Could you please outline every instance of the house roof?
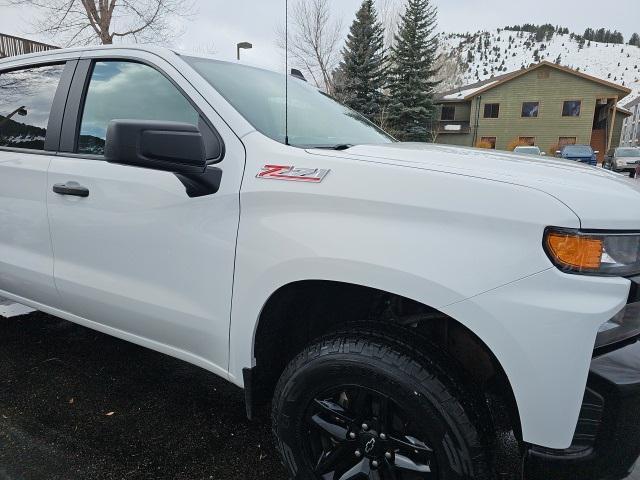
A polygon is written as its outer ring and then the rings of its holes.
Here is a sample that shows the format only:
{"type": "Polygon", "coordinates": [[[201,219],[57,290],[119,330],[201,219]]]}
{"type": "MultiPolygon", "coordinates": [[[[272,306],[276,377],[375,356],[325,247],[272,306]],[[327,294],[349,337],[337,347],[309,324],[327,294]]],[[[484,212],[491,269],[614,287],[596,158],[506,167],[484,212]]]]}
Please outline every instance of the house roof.
{"type": "Polygon", "coordinates": [[[625,108],[623,107],[617,106],[616,109],[619,112],[625,115],[625,116],[629,116],[633,115],[633,113],[625,108]]]}
{"type": "Polygon", "coordinates": [[[636,98],[628,102],[621,106],[625,109],[629,109],[639,104],[640,104],[640,96],[637,96],[636,98]]]}
{"type": "Polygon", "coordinates": [[[527,68],[505,74],[445,92],[436,97],[436,102],[454,102],[467,101],[478,95],[512,80],[520,77],[544,66],[550,67],[588,80],[614,89],[619,91],[623,94],[621,98],[631,93],[631,89],[587,74],[576,70],[547,61],[543,61],[527,68]]]}

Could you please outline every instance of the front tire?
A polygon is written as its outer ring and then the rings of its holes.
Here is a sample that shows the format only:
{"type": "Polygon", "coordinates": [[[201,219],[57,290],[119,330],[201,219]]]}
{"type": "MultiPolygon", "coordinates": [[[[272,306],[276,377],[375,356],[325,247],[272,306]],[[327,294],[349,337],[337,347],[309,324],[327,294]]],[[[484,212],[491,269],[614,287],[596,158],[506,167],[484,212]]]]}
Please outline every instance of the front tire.
{"type": "Polygon", "coordinates": [[[455,378],[444,369],[441,361],[437,362],[406,345],[387,336],[370,332],[354,332],[327,337],[308,347],[291,362],[279,380],[274,396],[272,417],[274,431],[282,458],[291,478],[298,480],[357,480],[365,478],[385,480],[462,479],[490,479],[489,466],[478,423],[482,416],[478,408],[466,397],[455,378]]]}

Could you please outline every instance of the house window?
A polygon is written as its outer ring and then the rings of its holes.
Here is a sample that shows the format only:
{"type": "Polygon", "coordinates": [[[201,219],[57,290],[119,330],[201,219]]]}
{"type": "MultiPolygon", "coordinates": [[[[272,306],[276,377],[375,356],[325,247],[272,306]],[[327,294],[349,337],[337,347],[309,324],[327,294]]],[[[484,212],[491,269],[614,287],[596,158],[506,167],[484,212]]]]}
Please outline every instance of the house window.
{"type": "Polygon", "coordinates": [[[495,149],[496,147],[496,137],[481,137],[481,142],[490,144],[492,149],[495,149]]]}
{"type": "Polygon", "coordinates": [[[562,117],[576,117],[580,116],[581,108],[581,100],[567,100],[569,101],[564,101],[563,106],[562,117]]]}
{"type": "Polygon", "coordinates": [[[444,105],[442,108],[441,116],[441,120],[446,121],[453,121],[455,118],[455,106],[444,105]]]}
{"type": "Polygon", "coordinates": [[[499,108],[500,104],[496,103],[491,103],[489,104],[485,104],[484,107],[484,118],[498,118],[499,116],[499,108]]]}
{"type": "Polygon", "coordinates": [[[523,136],[519,137],[519,145],[535,146],[535,137],[526,136],[523,136]]]}
{"type": "Polygon", "coordinates": [[[575,145],[577,142],[577,137],[559,137],[558,147],[559,146],[561,150],[561,148],[567,145],[575,145]]]}
{"type": "Polygon", "coordinates": [[[521,117],[528,118],[534,118],[538,117],[539,111],[539,102],[523,102],[522,106],[521,117]]]}

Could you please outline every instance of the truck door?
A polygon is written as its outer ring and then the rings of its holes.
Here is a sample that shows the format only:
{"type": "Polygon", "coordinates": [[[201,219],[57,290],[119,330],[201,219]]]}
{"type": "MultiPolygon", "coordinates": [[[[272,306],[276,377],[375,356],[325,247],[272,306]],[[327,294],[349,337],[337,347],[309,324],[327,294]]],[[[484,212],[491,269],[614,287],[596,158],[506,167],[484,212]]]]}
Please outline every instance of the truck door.
{"type": "Polygon", "coordinates": [[[55,307],[58,298],[53,281],[53,259],[46,207],[47,168],[54,157],[60,130],[59,123],[75,61],[71,61],[65,71],[66,61],[57,63],[27,66],[0,72],[0,297],[3,293],[55,307]],[[61,102],[54,102],[58,89],[61,102]]]}
{"type": "Polygon", "coordinates": [[[55,255],[55,279],[65,310],[78,317],[79,322],[186,360],[222,374],[227,373],[228,335],[236,237],[239,219],[239,192],[245,149],[215,112],[171,64],[152,54],[141,53],[137,59],[95,58],[81,60],[72,84],[64,120],[60,154],[51,161],[47,190],[52,239],[55,255]],[[172,173],[107,163],[103,157],[107,124],[111,119],[129,119],[179,121],[198,125],[204,136],[219,135],[224,143],[224,159],[214,167],[222,170],[220,187],[217,193],[191,198],[181,180],[172,173]]]}

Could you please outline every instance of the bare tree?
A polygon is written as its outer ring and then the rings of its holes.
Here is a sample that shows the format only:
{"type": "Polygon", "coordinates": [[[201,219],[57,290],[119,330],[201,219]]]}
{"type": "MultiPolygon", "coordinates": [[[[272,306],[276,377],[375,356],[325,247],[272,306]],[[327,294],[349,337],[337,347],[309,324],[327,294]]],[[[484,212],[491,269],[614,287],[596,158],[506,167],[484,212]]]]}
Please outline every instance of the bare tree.
{"type": "Polygon", "coordinates": [[[190,43],[184,44],[179,46],[180,50],[184,50],[196,55],[203,56],[214,56],[220,53],[219,52],[215,42],[211,41],[210,42],[200,43],[190,43]]]}
{"type": "Polygon", "coordinates": [[[389,51],[393,43],[402,10],[403,2],[399,0],[377,0],[377,8],[380,21],[385,31],[385,50],[389,51]]]}
{"type": "Polygon", "coordinates": [[[467,66],[463,64],[460,58],[460,52],[456,50],[450,51],[445,51],[441,50],[436,60],[436,66],[438,73],[435,78],[439,83],[436,90],[440,92],[451,90],[460,87],[464,84],[463,76],[467,66]]]}
{"type": "MultiPolygon", "coordinates": [[[[330,0],[298,0],[291,8],[289,14],[289,55],[292,66],[299,68],[309,74],[317,86],[332,95],[335,90],[333,73],[340,61],[340,50],[343,40],[343,25],[341,20],[333,18],[330,0]]],[[[277,33],[277,45],[284,50],[286,37],[284,28],[278,28],[277,33]]]]}
{"type": "Polygon", "coordinates": [[[67,46],[82,45],[94,43],[111,44],[117,39],[129,39],[135,42],[147,42],[151,43],[164,42],[176,35],[175,17],[190,17],[193,13],[194,7],[193,0],[4,0],[5,5],[35,8],[38,12],[33,23],[38,32],[46,35],[67,46]]]}

